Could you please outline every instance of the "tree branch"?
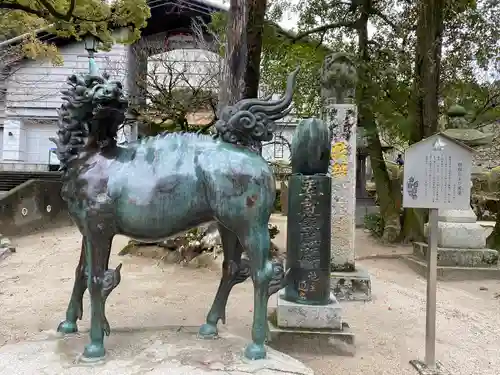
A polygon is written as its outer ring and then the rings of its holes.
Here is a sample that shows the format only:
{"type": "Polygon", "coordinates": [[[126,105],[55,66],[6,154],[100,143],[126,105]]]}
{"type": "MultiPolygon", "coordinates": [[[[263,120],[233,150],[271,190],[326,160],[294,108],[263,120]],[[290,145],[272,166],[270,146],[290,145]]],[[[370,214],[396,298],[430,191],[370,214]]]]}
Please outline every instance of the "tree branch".
{"type": "Polygon", "coordinates": [[[57,11],[51,3],[46,0],[37,0],[43,7],[43,9],[36,9],[29,6],[24,5],[17,3],[10,3],[0,2],[0,9],[13,10],[17,10],[25,12],[36,16],[40,18],[48,19],[52,17],[53,18],[67,22],[69,22],[73,19],[80,21],[89,22],[103,22],[111,18],[110,17],[106,17],[99,19],[88,19],[74,14],[76,7],[76,0],[71,0],[69,7],[66,13],[61,13],[57,11]]]}
{"type": "Polygon", "coordinates": [[[496,93],[491,96],[489,96],[483,105],[479,110],[477,110],[470,122],[475,123],[481,115],[485,114],[485,113],[496,106],[496,100],[500,100],[500,93],[496,93]]]}
{"type": "Polygon", "coordinates": [[[37,0],[48,12],[50,15],[58,19],[68,22],[71,20],[73,11],[74,11],[76,0],[71,0],[70,6],[67,11],[66,14],[60,13],[55,9],[55,7],[46,0],[37,0]]]}
{"type": "Polygon", "coordinates": [[[41,10],[34,9],[28,6],[25,6],[21,4],[15,3],[2,3],[4,2],[0,3],[0,9],[14,10],[18,10],[43,18],[47,17],[49,15],[41,10]]]}
{"type": "Polygon", "coordinates": [[[380,10],[372,8],[371,11],[371,13],[379,17],[380,18],[392,28],[395,32],[399,32],[399,30],[398,26],[385,15],[380,11],[380,10]]]}
{"type": "Polygon", "coordinates": [[[292,39],[292,43],[294,43],[310,35],[317,33],[325,33],[330,30],[343,27],[349,28],[356,29],[357,25],[357,21],[341,21],[343,22],[339,22],[323,25],[312,29],[298,34],[293,38],[292,39]]]}

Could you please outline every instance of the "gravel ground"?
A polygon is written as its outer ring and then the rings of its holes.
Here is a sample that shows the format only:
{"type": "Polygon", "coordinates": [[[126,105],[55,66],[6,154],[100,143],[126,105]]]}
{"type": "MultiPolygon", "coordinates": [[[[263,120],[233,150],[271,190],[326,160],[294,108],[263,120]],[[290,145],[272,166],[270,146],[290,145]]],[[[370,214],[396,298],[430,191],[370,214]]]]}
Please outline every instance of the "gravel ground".
{"type": "MultiPolygon", "coordinates": [[[[294,355],[313,368],[317,375],[347,374],[352,375],[396,375],[417,374],[408,362],[412,359],[423,359],[425,324],[425,281],[397,260],[381,259],[365,259],[356,263],[368,270],[372,276],[373,302],[344,304],[344,317],[356,336],[356,353],[352,356],[339,356],[312,345],[295,346],[294,355]]],[[[42,331],[54,329],[63,317],[73,283],[74,269],[78,259],[80,238],[75,228],[67,227],[44,233],[13,239],[18,251],[0,262],[0,345],[30,338],[42,331]]],[[[158,264],[155,260],[128,256],[119,257],[115,254],[126,244],[127,238],[117,237],[113,245],[112,267],[123,261],[122,282],[109,298],[107,314],[112,328],[139,327],[160,327],[173,324],[196,325],[202,323],[214,296],[220,275],[217,263],[205,269],[158,264]]],[[[500,282],[496,281],[440,283],[438,288],[437,357],[453,375],[498,375],[500,371],[500,321],[500,300],[494,296],[500,291],[500,282]]],[[[235,334],[250,338],[250,325],[252,317],[252,284],[247,282],[234,289],[228,305],[228,324],[224,328],[235,334]]],[[[387,248],[373,243],[368,236],[359,235],[357,242],[358,253],[372,255],[377,250],[383,252],[408,252],[408,248],[387,248]]],[[[88,313],[80,324],[81,328],[88,328],[88,313]]],[[[89,310],[85,299],[85,313],[89,310]]]]}

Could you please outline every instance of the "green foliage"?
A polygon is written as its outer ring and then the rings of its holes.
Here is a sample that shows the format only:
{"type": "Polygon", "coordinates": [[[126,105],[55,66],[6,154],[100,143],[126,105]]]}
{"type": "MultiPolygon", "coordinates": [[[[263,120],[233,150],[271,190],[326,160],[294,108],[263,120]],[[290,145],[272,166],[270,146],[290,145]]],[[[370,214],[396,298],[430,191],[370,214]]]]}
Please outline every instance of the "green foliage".
{"type": "MultiPolygon", "coordinates": [[[[273,21],[279,18],[282,11],[281,4],[274,2],[269,5],[266,16],[267,21],[264,27],[262,53],[261,60],[260,85],[263,91],[267,94],[284,92],[287,75],[300,64],[301,70],[297,79],[294,101],[295,114],[299,117],[305,117],[318,116],[320,109],[320,71],[322,63],[328,51],[322,46],[301,41],[294,43],[289,35],[284,35],[273,21]]],[[[223,56],[226,37],[227,16],[223,13],[219,13],[212,16],[212,20],[209,26],[210,30],[218,36],[221,42],[220,52],[223,56]]]]}
{"type": "Polygon", "coordinates": [[[272,93],[283,92],[285,88],[287,75],[298,66],[302,67],[297,79],[296,90],[294,96],[294,107],[296,116],[301,117],[318,117],[320,114],[321,103],[320,96],[320,70],[324,59],[327,53],[326,49],[319,49],[312,45],[300,42],[293,44],[279,39],[272,36],[265,39],[265,43],[264,52],[262,57],[261,78],[261,84],[264,90],[268,93],[272,93]]]}
{"type": "Polygon", "coordinates": [[[382,238],[384,230],[384,224],[382,216],[378,213],[371,213],[373,214],[369,214],[365,215],[364,220],[364,225],[365,229],[369,230],[372,235],[377,238],[382,238]]]}
{"type": "Polygon", "coordinates": [[[50,29],[62,36],[82,36],[90,32],[97,36],[108,46],[113,42],[112,28],[118,26],[131,26],[133,39],[137,39],[140,35],[139,29],[145,26],[151,12],[145,0],[115,0],[111,1],[93,0],[40,0],[36,1],[26,0],[0,0],[0,8],[20,15],[12,15],[13,18],[28,20],[31,27],[35,24],[39,27],[52,25],[50,29]]]}
{"type": "Polygon", "coordinates": [[[491,123],[500,119],[500,79],[492,82],[485,81],[481,82],[478,78],[474,77],[472,79],[450,82],[443,87],[444,109],[448,108],[452,105],[457,103],[461,105],[467,110],[467,114],[466,118],[469,122],[471,127],[477,127],[481,125],[491,123]]]}
{"type": "MultiPolygon", "coordinates": [[[[129,31],[126,36],[121,42],[131,43],[140,37],[140,29],[146,26],[146,21],[151,14],[145,0],[115,0],[111,1],[93,0],[0,0],[0,40],[4,40],[27,33],[34,33],[37,29],[45,28],[49,31],[63,37],[74,37],[79,38],[88,33],[95,35],[101,40],[100,48],[107,51],[115,41],[112,34],[113,28],[127,26],[129,31]]],[[[27,36],[22,48],[25,55],[31,58],[50,58],[56,63],[61,63],[60,57],[55,46],[43,44],[36,40],[35,36],[32,34],[27,36]]]]}

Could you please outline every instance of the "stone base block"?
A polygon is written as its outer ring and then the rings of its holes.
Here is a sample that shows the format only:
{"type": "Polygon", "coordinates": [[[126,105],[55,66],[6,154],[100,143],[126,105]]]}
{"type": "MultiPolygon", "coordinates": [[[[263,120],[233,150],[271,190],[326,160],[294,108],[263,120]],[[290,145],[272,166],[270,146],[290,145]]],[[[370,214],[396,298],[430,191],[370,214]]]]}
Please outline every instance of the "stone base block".
{"type": "Polygon", "coordinates": [[[443,366],[439,361],[436,361],[436,364],[434,368],[431,368],[427,366],[424,362],[417,360],[411,360],[410,363],[417,371],[420,375],[450,375],[450,374],[443,366]]]}
{"type": "MultiPolygon", "coordinates": [[[[499,280],[500,278],[500,267],[463,267],[437,266],[437,279],[443,281],[455,281],[478,280],[494,279],[499,280]]],[[[426,262],[414,256],[410,255],[401,258],[407,265],[421,276],[426,277],[427,270],[427,266],[426,262]]]]}
{"type": "Polygon", "coordinates": [[[330,305],[308,305],[291,302],[284,299],[284,290],[280,290],[278,297],[278,301],[276,313],[277,319],[277,326],[285,328],[320,329],[342,329],[342,324],[341,313],[342,309],[332,293],[330,305]]]}
{"type": "Polygon", "coordinates": [[[274,349],[286,352],[292,355],[296,352],[298,354],[303,354],[309,352],[316,355],[324,353],[330,355],[335,354],[345,356],[353,356],[355,353],[355,336],[351,331],[347,323],[342,323],[342,328],[338,330],[326,329],[314,329],[286,328],[278,327],[271,314],[268,324],[268,345],[274,349]]]}
{"type": "Polygon", "coordinates": [[[369,273],[365,270],[358,268],[353,272],[331,272],[331,289],[333,293],[338,301],[371,301],[371,281],[369,273]]]}
{"type": "MultiPolygon", "coordinates": [[[[498,264],[498,251],[491,249],[468,249],[446,248],[438,247],[437,262],[437,266],[462,267],[480,267],[484,268],[489,267],[496,267],[498,264]]],[[[415,242],[413,245],[413,253],[416,257],[426,261],[427,258],[428,244],[420,242],[415,242]]]]}
{"type": "MultiPolygon", "coordinates": [[[[476,222],[472,223],[440,222],[438,222],[438,246],[445,248],[456,248],[479,249],[484,248],[488,235],[492,232],[492,228],[485,227],[476,222]]],[[[426,224],[425,229],[426,236],[428,232],[428,224],[426,224]]]]}

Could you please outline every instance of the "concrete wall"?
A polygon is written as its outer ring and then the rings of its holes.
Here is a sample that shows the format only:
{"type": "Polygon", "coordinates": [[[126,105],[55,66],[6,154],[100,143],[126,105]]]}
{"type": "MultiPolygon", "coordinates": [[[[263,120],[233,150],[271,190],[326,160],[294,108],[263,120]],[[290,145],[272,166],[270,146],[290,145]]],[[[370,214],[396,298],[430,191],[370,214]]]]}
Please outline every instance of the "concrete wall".
{"type": "Polygon", "coordinates": [[[6,193],[0,199],[0,230],[3,235],[10,236],[23,235],[38,230],[59,226],[68,225],[72,223],[67,212],[67,204],[61,199],[60,192],[62,183],[57,181],[31,180],[22,184],[6,193]]]}
{"type": "Polygon", "coordinates": [[[50,155],[50,150],[55,147],[54,143],[49,140],[50,137],[55,137],[58,128],[57,121],[45,121],[27,120],[25,121],[26,139],[26,143],[25,162],[35,164],[49,164],[49,157],[50,159],[50,164],[60,164],[55,154],[50,155]]]}

